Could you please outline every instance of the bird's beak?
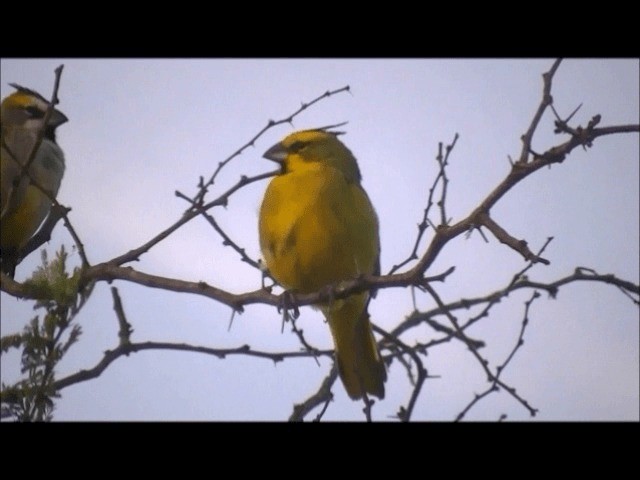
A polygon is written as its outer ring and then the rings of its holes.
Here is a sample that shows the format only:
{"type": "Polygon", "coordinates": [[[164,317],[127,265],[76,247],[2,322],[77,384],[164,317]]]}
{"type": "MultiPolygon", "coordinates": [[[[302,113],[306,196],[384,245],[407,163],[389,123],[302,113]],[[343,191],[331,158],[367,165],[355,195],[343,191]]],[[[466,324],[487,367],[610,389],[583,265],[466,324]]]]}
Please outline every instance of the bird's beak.
{"type": "Polygon", "coordinates": [[[282,143],[277,143],[267,150],[263,155],[263,157],[272,161],[282,164],[285,160],[287,156],[287,151],[282,143]]]}
{"type": "Polygon", "coordinates": [[[68,121],[68,119],[65,114],[64,114],[60,111],[56,109],[53,109],[49,120],[48,125],[54,127],[54,128],[68,121]]]}

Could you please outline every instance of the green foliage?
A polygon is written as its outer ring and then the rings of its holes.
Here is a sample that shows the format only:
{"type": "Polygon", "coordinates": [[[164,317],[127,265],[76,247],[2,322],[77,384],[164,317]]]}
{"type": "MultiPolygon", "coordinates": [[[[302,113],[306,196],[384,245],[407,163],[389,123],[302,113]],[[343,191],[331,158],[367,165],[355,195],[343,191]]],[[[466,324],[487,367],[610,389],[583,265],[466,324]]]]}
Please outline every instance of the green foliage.
{"type": "Polygon", "coordinates": [[[42,265],[37,268],[30,279],[26,280],[24,285],[33,296],[39,299],[34,308],[44,307],[48,310],[52,309],[54,305],[58,308],[67,309],[74,309],[77,307],[78,291],[78,286],[80,275],[80,269],[75,268],[73,274],[69,275],[66,271],[66,262],[68,255],[63,245],[58,253],[56,253],[56,258],[49,263],[45,249],[42,252],[42,265]]]}
{"type": "Polygon", "coordinates": [[[2,406],[2,417],[9,416],[21,421],[50,421],[55,407],[53,399],[59,396],[55,388],[55,367],[69,349],[78,339],[81,333],[80,325],[72,324],[73,319],[86,298],[86,292],[78,293],[80,271],[77,267],[70,275],[66,270],[67,254],[63,246],[52,261],[48,261],[47,256],[43,249],[42,264],[24,284],[32,297],[37,298],[34,310],[44,310],[44,314],[33,318],[21,333],[8,335],[1,338],[0,346],[3,354],[13,349],[21,349],[21,371],[26,377],[13,385],[2,384],[0,399],[2,406]]]}

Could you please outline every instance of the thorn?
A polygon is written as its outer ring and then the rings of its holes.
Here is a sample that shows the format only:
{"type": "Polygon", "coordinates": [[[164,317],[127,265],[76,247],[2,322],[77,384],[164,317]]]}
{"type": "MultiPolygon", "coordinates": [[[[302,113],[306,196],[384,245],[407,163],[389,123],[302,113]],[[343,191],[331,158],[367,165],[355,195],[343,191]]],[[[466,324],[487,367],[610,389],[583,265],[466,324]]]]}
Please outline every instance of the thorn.
{"type": "Polygon", "coordinates": [[[565,124],[569,122],[574,115],[578,112],[581,107],[582,107],[583,103],[580,103],[578,107],[572,112],[564,122],[565,124]]]}
{"type": "Polygon", "coordinates": [[[235,314],[235,310],[232,310],[232,312],[229,323],[227,331],[229,332],[232,326],[235,314]]]}

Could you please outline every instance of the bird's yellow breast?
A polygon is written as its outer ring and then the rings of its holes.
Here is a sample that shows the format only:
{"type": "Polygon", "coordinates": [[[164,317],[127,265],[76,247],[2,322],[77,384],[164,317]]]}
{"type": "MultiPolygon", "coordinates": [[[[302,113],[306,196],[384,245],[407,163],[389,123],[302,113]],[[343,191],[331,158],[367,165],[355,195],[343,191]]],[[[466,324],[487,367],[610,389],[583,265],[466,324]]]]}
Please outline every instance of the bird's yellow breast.
{"type": "Polygon", "coordinates": [[[274,278],[287,288],[305,293],[316,291],[329,284],[356,277],[361,274],[373,273],[376,268],[379,252],[377,219],[367,195],[358,183],[347,181],[341,171],[319,162],[312,162],[287,173],[275,177],[268,186],[260,211],[260,244],[267,266],[274,278]]]}

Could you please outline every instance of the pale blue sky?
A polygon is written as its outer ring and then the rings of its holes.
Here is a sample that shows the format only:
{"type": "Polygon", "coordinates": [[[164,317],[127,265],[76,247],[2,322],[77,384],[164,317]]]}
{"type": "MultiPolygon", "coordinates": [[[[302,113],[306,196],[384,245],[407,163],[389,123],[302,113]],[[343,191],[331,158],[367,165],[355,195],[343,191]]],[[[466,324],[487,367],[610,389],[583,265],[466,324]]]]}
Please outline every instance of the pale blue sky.
{"type": "MultiPolygon", "coordinates": [[[[0,94],[7,96],[12,81],[50,95],[56,66],[64,63],[59,107],[71,120],[57,131],[67,158],[67,170],[58,199],[73,209],[69,217],[84,242],[91,263],[102,262],[138,246],[178,219],[186,205],[173,192],[195,193],[199,175],[208,177],[219,162],[246,142],[270,120],[283,118],[324,91],[350,85],[352,92],[324,100],[295,119],[294,130],[349,121],[343,139],[359,160],[365,186],[380,217],[383,272],[406,257],[411,250],[436,168],[437,145],[461,134],[449,167],[448,215],[459,221],[509,172],[508,154],[515,158],[542,93],[542,76],[553,60],[373,60],[369,59],[311,60],[168,60],[2,59],[0,94]]],[[[525,343],[503,375],[537,409],[541,420],[639,420],[639,327],[637,306],[613,287],[583,282],[562,289],[556,300],[539,299],[532,308],[525,343]]],[[[280,363],[246,357],[217,358],[198,354],[171,352],[144,352],[116,361],[100,378],[64,389],[54,416],[59,420],[282,420],[319,385],[330,367],[329,360],[295,359],[280,363]]],[[[639,283],[639,154],[637,133],[597,139],[590,150],[576,149],[562,164],[536,173],[513,189],[490,213],[502,226],[537,250],[550,235],[556,237],[544,253],[552,265],[535,267],[529,277],[543,281],[558,279],[583,265],[639,283]]],[[[280,331],[280,315],[271,307],[251,306],[227,329],[231,310],[208,299],[116,282],[134,332],[132,341],[176,341],[223,348],[248,344],[257,349],[272,351],[299,349],[295,335],[280,331]]],[[[557,72],[552,93],[557,111],[566,116],[582,102],[574,121],[584,126],[593,115],[602,114],[602,125],[639,123],[638,60],[566,60],[557,72]]],[[[149,273],[208,283],[237,293],[259,288],[260,274],[245,265],[204,221],[193,221],[133,266],[149,273]]],[[[468,241],[461,236],[447,245],[429,273],[438,273],[455,264],[456,272],[436,288],[445,301],[485,294],[507,284],[514,272],[524,267],[521,257],[491,237],[487,245],[476,232],[468,241]]],[[[481,367],[459,342],[430,350],[424,366],[440,379],[427,380],[415,411],[416,420],[450,420],[487,385],[481,367]]],[[[60,366],[59,377],[97,364],[104,350],[117,345],[117,326],[108,285],[101,282],[79,319],[85,333],[60,366]]],[[[527,292],[512,295],[468,333],[487,342],[483,353],[493,365],[502,362],[517,339],[527,292]]],[[[267,182],[256,183],[236,193],[227,208],[214,211],[217,219],[253,258],[258,258],[257,213],[267,182]]],[[[215,191],[219,193],[245,175],[269,171],[274,166],[260,155],[293,129],[285,124],[270,131],[223,172],[215,191]]],[[[371,303],[371,318],[383,328],[391,329],[413,310],[409,289],[386,289],[371,303]]],[[[396,364],[390,369],[386,400],[375,405],[374,419],[387,420],[407,401],[411,387],[402,369],[396,364]]],[[[473,420],[494,420],[504,413],[512,420],[529,420],[528,412],[504,392],[483,400],[466,417],[473,420]]],[[[2,335],[17,331],[34,315],[31,304],[1,294],[2,335]]],[[[348,400],[341,383],[334,384],[335,399],[324,417],[329,420],[362,420],[362,404],[348,400]]],[[[330,348],[331,340],[319,313],[304,307],[300,323],[314,346],[330,348]]],[[[534,149],[540,152],[567,139],[553,134],[552,115],[546,114],[533,141],[534,149]]],[[[16,380],[18,357],[4,355],[0,372],[4,383],[16,380]]],[[[51,251],[72,241],[61,224],[47,248],[51,251]]],[[[40,259],[37,253],[18,267],[17,279],[21,281],[40,259]]],[[[422,327],[403,340],[429,339],[433,333],[422,327]]],[[[419,293],[417,308],[431,309],[434,301],[419,293]]]]}

